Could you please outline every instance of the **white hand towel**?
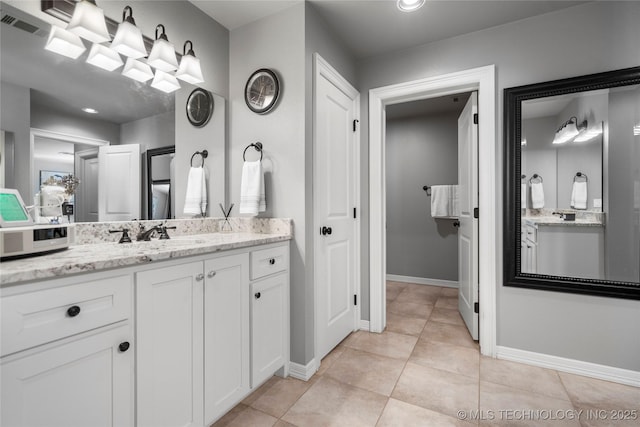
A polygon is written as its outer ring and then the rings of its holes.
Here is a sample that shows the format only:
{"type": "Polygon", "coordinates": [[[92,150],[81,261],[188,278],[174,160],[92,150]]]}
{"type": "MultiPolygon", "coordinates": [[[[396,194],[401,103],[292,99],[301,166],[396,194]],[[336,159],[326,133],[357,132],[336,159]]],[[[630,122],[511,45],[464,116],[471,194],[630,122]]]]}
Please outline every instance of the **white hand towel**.
{"type": "Polygon", "coordinates": [[[544,208],[544,193],[543,186],[542,182],[532,182],[530,187],[531,191],[532,209],[540,209],[544,208]]]}
{"type": "Polygon", "coordinates": [[[587,209],[587,182],[583,181],[577,181],[573,183],[571,198],[571,207],[575,209],[587,209]]]}
{"type": "Polygon", "coordinates": [[[458,210],[457,185],[435,185],[431,187],[431,215],[435,218],[452,218],[457,217],[459,213],[458,210]]]}
{"type": "Polygon", "coordinates": [[[527,207],[527,185],[528,184],[524,183],[522,184],[521,185],[521,209],[526,209],[527,207]]]}
{"type": "Polygon", "coordinates": [[[264,179],[262,168],[262,163],[259,159],[258,161],[249,162],[245,161],[243,167],[241,185],[241,199],[239,212],[243,214],[250,214],[254,216],[266,210],[266,205],[264,179]]]}
{"type": "Polygon", "coordinates": [[[202,167],[191,167],[189,171],[187,186],[184,209],[183,210],[184,214],[203,215],[205,214],[207,205],[207,194],[205,176],[205,169],[202,167]]]}

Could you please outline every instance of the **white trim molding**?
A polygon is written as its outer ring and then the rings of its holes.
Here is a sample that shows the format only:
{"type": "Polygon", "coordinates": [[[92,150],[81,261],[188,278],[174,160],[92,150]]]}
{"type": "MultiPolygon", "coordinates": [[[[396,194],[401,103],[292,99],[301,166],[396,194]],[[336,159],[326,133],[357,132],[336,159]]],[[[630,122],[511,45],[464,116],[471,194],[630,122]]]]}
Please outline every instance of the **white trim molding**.
{"type": "Polygon", "coordinates": [[[481,67],[369,90],[369,159],[370,239],[370,324],[372,332],[382,332],[386,323],[385,279],[386,275],[386,231],[385,144],[384,140],[386,115],[384,108],[388,105],[478,90],[479,129],[478,134],[479,151],[478,155],[479,227],[482,249],[479,253],[479,296],[480,318],[480,345],[482,354],[495,358],[496,334],[496,291],[501,265],[500,242],[501,236],[498,232],[498,225],[501,221],[497,209],[497,194],[502,193],[498,185],[498,176],[501,172],[498,161],[499,151],[496,136],[496,98],[495,65],[481,67]]]}
{"type": "Polygon", "coordinates": [[[307,381],[318,371],[319,367],[319,363],[317,363],[315,358],[305,365],[303,365],[293,362],[289,362],[289,376],[300,380],[307,381]]]}
{"type": "Polygon", "coordinates": [[[445,280],[441,279],[435,279],[419,277],[408,276],[388,274],[386,276],[387,281],[392,281],[404,283],[410,283],[423,285],[444,287],[453,288],[458,288],[459,286],[458,281],[445,280]]]}
{"type": "Polygon", "coordinates": [[[370,322],[367,320],[362,320],[362,318],[359,322],[359,330],[370,331],[370,322]]]}
{"type": "Polygon", "coordinates": [[[496,355],[497,358],[526,364],[584,376],[613,382],[636,387],[640,387],[640,372],[583,361],[561,357],[501,346],[496,346],[496,355]]]}

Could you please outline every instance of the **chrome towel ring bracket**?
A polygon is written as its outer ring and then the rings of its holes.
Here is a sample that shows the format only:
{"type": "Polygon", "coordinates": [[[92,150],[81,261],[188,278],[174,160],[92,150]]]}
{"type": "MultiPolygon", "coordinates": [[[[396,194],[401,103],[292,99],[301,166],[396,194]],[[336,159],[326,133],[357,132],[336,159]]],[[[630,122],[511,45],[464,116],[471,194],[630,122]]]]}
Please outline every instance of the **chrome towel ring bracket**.
{"type": "Polygon", "coordinates": [[[200,155],[202,159],[202,163],[201,166],[204,166],[204,158],[205,160],[208,156],[208,151],[206,150],[202,150],[204,151],[196,151],[192,156],[190,162],[191,167],[193,167],[193,162],[194,158],[196,155],[200,155]]]}
{"type": "Polygon", "coordinates": [[[260,161],[262,161],[263,157],[263,153],[262,148],[263,150],[263,144],[260,142],[255,142],[257,143],[252,143],[245,148],[243,152],[243,160],[246,161],[246,154],[247,150],[251,147],[254,147],[256,151],[260,152],[260,161]]]}
{"type": "Polygon", "coordinates": [[[574,182],[578,182],[581,179],[585,180],[584,181],[584,182],[588,182],[588,178],[587,175],[581,172],[577,172],[573,180],[574,182]]]}
{"type": "Polygon", "coordinates": [[[543,181],[542,177],[541,176],[537,174],[533,174],[533,175],[529,180],[530,183],[534,183],[537,182],[542,183],[543,181]]]}

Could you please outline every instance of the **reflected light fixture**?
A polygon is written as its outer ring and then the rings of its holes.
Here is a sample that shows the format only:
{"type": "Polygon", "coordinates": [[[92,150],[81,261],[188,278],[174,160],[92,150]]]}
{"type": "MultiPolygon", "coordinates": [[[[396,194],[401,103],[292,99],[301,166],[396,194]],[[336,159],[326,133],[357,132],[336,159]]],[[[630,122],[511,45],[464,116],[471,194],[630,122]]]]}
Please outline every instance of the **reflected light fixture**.
{"type": "Polygon", "coordinates": [[[582,142],[586,142],[602,134],[603,132],[602,126],[593,127],[589,129],[588,130],[585,125],[585,130],[581,131],[579,135],[574,139],[574,142],[580,143],[582,142]]]}
{"type": "Polygon", "coordinates": [[[150,66],[140,61],[133,58],[128,58],[125,64],[124,68],[122,72],[123,75],[132,79],[143,83],[149,80],[154,77],[153,73],[150,66]]]}
{"type": "Polygon", "coordinates": [[[91,0],[81,0],[75,4],[74,12],[68,25],[67,30],[85,39],[95,43],[101,43],[109,41],[110,37],[107,29],[103,10],[96,6],[95,1],[91,0]]]}
{"type": "Polygon", "coordinates": [[[174,71],[178,68],[178,64],[173,44],[170,43],[165,33],[164,25],[160,24],[156,26],[155,35],[155,41],[151,51],[147,60],[147,63],[158,70],[166,72],[174,71]],[[162,33],[158,36],[158,31],[161,27],[162,33]]]}
{"type": "Polygon", "coordinates": [[[415,11],[419,9],[425,4],[425,0],[398,0],[397,5],[398,9],[404,12],[411,12],[415,11]]]}
{"type": "Polygon", "coordinates": [[[183,54],[178,71],[177,71],[175,76],[179,79],[191,84],[196,84],[204,82],[203,76],[200,65],[200,60],[195,55],[193,49],[193,43],[188,39],[183,46],[183,54]],[[191,46],[187,52],[187,45],[191,46]]]}
{"type": "Polygon", "coordinates": [[[94,43],[90,51],[86,62],[93,65],[108,71],[112,71],[123,65],[123,62],[117,52],[104,45],[94,43]]]}
{"type": "Polygon", "coordinates": [[[147,52],[145,47],[141,30],[135,25],[135,21],[132,14],[132,9],[130,6],[126,6],[123,11],[122,20],[118,27],[117,31],[111,44],[111,48],[123,55],[127,57],[137,59],[147,56],[147,52]]]}
{"type": "Polygon", "coordinates": [[[563,144],[568,142],[574,138],[582,131],[586,130],[587,126],[587,121],[585,120],[579,124],[577,122],[577,118],[574,116],[569,119],[568,121],[564,122],[556,132],[555,136],[552,143],[555,144],[563,144]]]}
{"type": "Polygon", "coordinates": [[[180,89],[180,85],[176,77],[168,73],[161,70],[157,69],[153,80],[151,86],[166,93],[170,93],[180,89]]]}
{"type": "Polygon", "coordinates": [[[86,49],[84,44],[78,35],[72,33],[62,28],[52,24],[49,37],[45,46],[45,49],[50,51],[76,60],[86,49]]]}
{"type": "Polygon", "coordinates": [[[640,124],[633,126],[633,135],[636,136],[640,136],[640,124]]]}

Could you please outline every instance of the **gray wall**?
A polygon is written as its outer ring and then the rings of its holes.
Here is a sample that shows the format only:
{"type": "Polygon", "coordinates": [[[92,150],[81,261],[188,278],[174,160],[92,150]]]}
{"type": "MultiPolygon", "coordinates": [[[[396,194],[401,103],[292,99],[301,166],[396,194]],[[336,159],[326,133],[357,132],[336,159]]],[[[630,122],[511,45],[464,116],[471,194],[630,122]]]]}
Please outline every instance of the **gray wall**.
{"type": "MultiPolygon", "coordinates": [[[[496,64],[497,136],[502,142],[502,92],[503,88],[635,66],[640,58],[640,2],[593,2],[533,18],[362,61],[359,65],[363,109],[368,105],[368,89],[492,64],[496,64]]],[[[503,287],[500,276],[497,285],[497,345],[640,371],[640,301],[634,301],[503,287]]],[[[362,115],[362,180],[363,196],[368,192],[368,119],[362,115]]],[[[496,155],[498,179],[496,191],[498,195],[497,210],[502,212],[502,150],[501,145],[496,155]]],[[[363,307],[368,307],[368,252],[363,250],[363,307]]],[[[497,235],[480,238],[495,238],[499,249],[503,247],[501,231],[497,235]]],[[[502,230],[502,218],[498,217],[495,224],[502,230]]],[[[362,206],[369,205],[366,197],[362,206]]],[[[369,240],[363,239],[364,249],[369,240]]],[[[362,316],[368,320],[368,312],[362,316]]],[[[480,284],[487,287],[495,284],[480,284]]]]}
{"type": "MultiPolygon", "coordinates": [[[[0,127],[1,129],[12,133],[13,138],[12,145],[14,156],[14,164],[21,165],[28,165],[30,161],[30,102],[29,89],[11,84],[2,82],[0,89],[0,127]]],[[[30,172],[28,167],[13,168],[13,179],[5,181],[8,186],[11,182],[17,190],[26,198],[30,194],[29,181],[29,174],[30,172]]]]}
{"type": "Polygon", "coordinates": [[[165,113],[122,124],[120,128],[120,139],[122,144],[140,144],[142,153],[149,149],[171,146],[175,144],[175,111],[172,110],[165,113]]]}
{"type": "Polygon", "coordinates": [[[453,281],[458,281],[458,256],[457,229],[453,225],[453,220],[431,218],[430,200],[423,189],[424,185],[458,184],[458,166],[457,113],[443,114],[388,120],[386,124],[387,248],[387,274],[453,281]]]}

